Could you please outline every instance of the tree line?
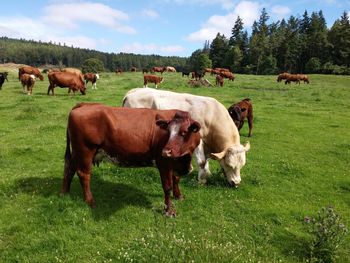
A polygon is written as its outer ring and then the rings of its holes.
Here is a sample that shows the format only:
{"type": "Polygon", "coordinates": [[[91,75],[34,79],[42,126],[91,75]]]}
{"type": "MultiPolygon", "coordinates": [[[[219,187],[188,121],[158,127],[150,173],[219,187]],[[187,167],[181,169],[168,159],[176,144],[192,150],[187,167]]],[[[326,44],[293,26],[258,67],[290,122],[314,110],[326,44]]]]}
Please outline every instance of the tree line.
{"type": "Polygon", "coordinates": [[[48,43],[39,41],[20,39],[15,39],[4,37],[0,37],[0,63],[5,63],[10,62],[18,64],[25,64],[38,67],[48,67],[52,66],[61,67],[74,67],[81,68],[84,62],[93,59],[96,61],[101,61],[103,65],[103,69],[107,71],[114,71],[117,69],[121,69],[124,71],[128,71],[131,67],[135,67],[140,70],[143,68],[150,68],[154,66],[169,66],[182,67],[186,64],[187,58],[175,56],[145,55],[125,53],[109,53],[93,50],[66,46],[65,44],[48,43]]]}
{"type": "Polygon", "coordinates": [[[210,66],[215,67],[228,68],[233,72],[251,74],[275,74],[280,72],[299,73],[350,74],[350,26],[348,14],[344,11],[339,19],[336,20],[330,29],[328,29],[322,11],[313,12],[310,16],[306,10],[300,18],[291,15],[287,21],[283,19],[280,21],[268,24],[269,16],[264,8],[258,20],[253,23],[250,37],[244,27],[242,19],[238,16],[231,31],[231,35],[229,38],[219,32],[211,42],[206,41],[203,48],[193,52],[190,58],[192,68],[210,66]]]}

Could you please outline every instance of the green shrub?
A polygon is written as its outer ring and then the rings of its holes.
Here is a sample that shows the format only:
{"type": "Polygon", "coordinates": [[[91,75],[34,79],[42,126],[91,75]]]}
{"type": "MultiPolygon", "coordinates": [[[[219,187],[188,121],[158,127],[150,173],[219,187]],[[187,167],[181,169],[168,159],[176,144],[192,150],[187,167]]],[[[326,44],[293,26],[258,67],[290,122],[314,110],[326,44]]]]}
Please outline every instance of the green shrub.
{"type": "Polygon", "coordinates": [[[321,63],[319,59],[315,57],[312,57],[306,64],[305,66],[307,74],[308,73],[318,73],[320,71],[321,67],[321,63]]]}
{"type": "Polygon", "coordinates": [[[340,216],[336,212],[332,206],[328,206],[327,208],[324,207],[320,210],[315,218],[305,217],[305,221],[307,225],[309,232],[312,236],[312,240],[310,248],[310,256],[311,262],[335,262],[336,252],[348,231],[340,216]]]}
{"type": "Polygon", "coordinates": [[[85,73],[89,72],[90,73],[96,73],[103,72],[104,70],[104,66],[102,61],[98,59],[92,58],[85,60],[83,64],[82,65],[82,72],[85,73]]]}

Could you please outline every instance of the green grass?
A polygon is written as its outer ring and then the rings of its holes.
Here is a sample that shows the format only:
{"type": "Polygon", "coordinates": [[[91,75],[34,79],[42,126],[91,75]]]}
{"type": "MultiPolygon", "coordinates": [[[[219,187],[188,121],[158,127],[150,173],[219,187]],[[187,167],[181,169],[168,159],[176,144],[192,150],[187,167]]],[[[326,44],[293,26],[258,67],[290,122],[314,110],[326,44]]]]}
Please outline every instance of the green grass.
{"type": "MultiPolygon", "coordinates": [[[[276,82],[276,76],[237,75],[234,82],[226,82],[223,88],[194,88],[187,85],[187,79],[179,74],[164,73],[164,82],[158,88],[214,97],[228,107],[233,103],[247,97],[251,98],[254,109],[254,123],[253,136],[249,139],[247,123],[241,131],[241,142],[250,141],[251,149],[247,154],[247,164],[242,170],[242,184],[237,190],[228,187],[217,162],[210,162],[213,175],[206,186],[199,186],[196,181],[197,169],[181,180],[180,187],[185,197],[185,201],[174,201],[177,212],[177,218],[167,218],[163,216],[163,194],[158,172],[155,168],[120,168],[107,163],[93,169],[92,189],[97,205],[97,209],[91,209],[83,202],[82,193],[78,178],[74,177],[70,196],[59,197],[63,174],[63,158],[65,146],[65,132],[68,113],[76,103],[85,101],[120,106],[125,93],[132,88],[141,87],[143,82],[142,73],[117,75],[113,73],[102,73],[96,90],[91,90],[91,83],[86,96],[67,94],[68,90],[56,88],[56,96],[46,96],[48,84],[47,75],[43,82],[37,80],[31,97],[24,94],[14,71],[0,92],[0,262],[253,262],[307,262],[311,239],[303,224],[304,216],[314,216],[320,208],[331,204],[342,217],[346,226],[350,226],[350,84],[350,77],[340,76],[310,75],[310,84],[288,85],[276,82]]],[[[350,235],[338,250],[338,262],[350,262],[350,235]]],[[[215,83],[214,77],[209,77],[210,82],[215,83]]]]}

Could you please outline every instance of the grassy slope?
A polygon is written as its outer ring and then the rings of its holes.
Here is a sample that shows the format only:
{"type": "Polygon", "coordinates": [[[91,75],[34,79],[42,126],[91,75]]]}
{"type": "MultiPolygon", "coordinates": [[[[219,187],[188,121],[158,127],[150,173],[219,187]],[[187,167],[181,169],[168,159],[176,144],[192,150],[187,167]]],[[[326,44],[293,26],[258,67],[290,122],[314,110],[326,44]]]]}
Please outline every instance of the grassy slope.
{"type": "MultiPolygon", "coordinates": [[[[0,94],[0,262],[107,262],[111,261],[198,262],[305,262],[310,239],[303,226],[303,218],[307,215],[314,216],[321,207],[332,204],[342,216],[346,224],[350,226],[350,181],[349,177],[350,143],[350,103],[349,77],[339,76],[312,75],[310,85],[287,85],[275,82],[275,76],[258,76],[238,75],[235,82],[226,82],[224,88],[193,88],[186,85],[187,78],[176,74],[166,73],[164,82],[159,88],[215,97],[227,107],[246,96],[252,99],[255,115],[253,137],[246,137],[248,131],[246,123],[241,132],[241,141],[250,140],[252,149],[248,152],[246,165],[242,170],[242,186],[236,190],[228,188],[217,163],[211,160],[212,175],[207,186],[198,186],[196,182],[196,170],[182,180],[180,186],[186,198],[181,202],[174,202],[179,215],[173,220],[162,216],[163,195],[157,170],[153,168],[139,169],[118,168],[107,163],[93,170],[92,189],[98,207],[92,211],[82,200],[82,191],[76,176],[73,181],[71,195],[63,198],[59,196],[62,179],[66,121],[70,109],[78,102],[87,101],[100,102],[110,105],[120,105],[124,94],[132,88],[142,85],[142,73],[117,75],[110,73],[101,74],[97,90],[91,90],[91,84],[86,96],[68,96],[66,89],[56,89],[56,96],[46,96],[48,81],[37,82],[32,97],[23,94],[15,73],[13,71],[0,94]]],[[[349,235],[339,251],[339,262],[349,262],[350,240],[349,235]]]]}

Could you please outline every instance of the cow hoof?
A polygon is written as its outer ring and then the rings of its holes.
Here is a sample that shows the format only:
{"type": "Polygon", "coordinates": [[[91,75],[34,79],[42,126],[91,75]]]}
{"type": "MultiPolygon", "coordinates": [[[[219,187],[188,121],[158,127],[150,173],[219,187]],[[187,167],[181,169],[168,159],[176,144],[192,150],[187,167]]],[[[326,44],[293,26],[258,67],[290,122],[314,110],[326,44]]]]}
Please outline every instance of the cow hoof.
{"type": "Polygon", "coordinates": [[[199,179],[198,181],[199,185],[205,185],[207,182],[207,180],[205,179],[199,179]]]}
{"type": "Polygon", "coordinates": [[[183,195],[178,195],[180,196],[174,196],[175,199],[181,201],[183,201],[185,199],[183,195]]]}
{"type": "Polygon", "coordinates": [[[165,216],[171,218],[175,218],[176,217],[176,213],[175,210],[171,209],[167,211],[165,211],[165,216]]]}

